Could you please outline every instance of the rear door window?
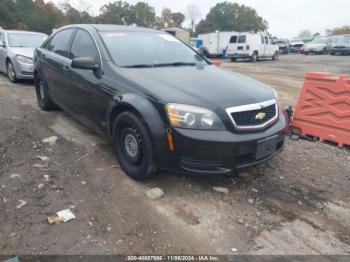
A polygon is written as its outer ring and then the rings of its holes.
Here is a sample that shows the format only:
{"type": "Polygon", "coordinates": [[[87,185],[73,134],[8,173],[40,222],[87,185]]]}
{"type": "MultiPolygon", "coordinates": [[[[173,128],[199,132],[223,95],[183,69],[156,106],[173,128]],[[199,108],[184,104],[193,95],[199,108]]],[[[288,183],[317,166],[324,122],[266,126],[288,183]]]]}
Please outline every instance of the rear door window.
{"type": "Polygon", "coordinates": [[[69,58],[68,51],[68,45],[71,37],[74,31],[74,29],[67,29],[59,32],[52,38],[47,47],[48,50],[64,57],[65,57],[69,58]]]}
{"type": "Polygon", "coordinates": [[[230,43],[236,43],[237,41],[237,36],[231,36],[230,41],[230,43]]]}
{"type": "Polygon", "coordinates": [[[264,38],[265,37],[261,36],[261,43],[264,44],[265,42],[264,43],[264,38]]]}
{"type": "Polygon", "coordinates": [[[238,43],[245,43],[246,41],[246,35],[240,35],[238,38],[238,43]]]}

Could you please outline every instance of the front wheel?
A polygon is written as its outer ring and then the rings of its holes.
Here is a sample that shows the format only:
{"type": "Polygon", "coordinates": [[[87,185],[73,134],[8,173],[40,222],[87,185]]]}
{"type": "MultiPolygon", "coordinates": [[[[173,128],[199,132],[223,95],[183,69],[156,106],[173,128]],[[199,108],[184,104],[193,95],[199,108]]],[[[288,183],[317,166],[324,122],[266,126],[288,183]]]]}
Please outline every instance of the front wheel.
{"type": "Polygon", "coordinates": [[[144,180],[152,177],[156,170],[153,157],[153,147],[149,133],[142,121],[134,114],[130,112],[124,112],[119,115],[115,121],[113,131],[113,149],[119,163],[123,171],[132,178],[138,180],[144,180]]]}
{"type": "Polygon", "coordinates": [[[16,74],[15,69],[12,62],[10,61],[8,61],[7,64],[7,75],[9,80],[13,83],[17,83],[18,81],[17,75],[16,74]]]}
{"type": "Polygon", "coordinates": [[[258,55],[257,52],[254,52],[252,56],[251,57],[251,62],[255,63],[255,61],[256,63],[258,59],[258,55]]]}
{"type": "Polygon", "coordinates": [[[237,60],[237,58],[231,58],[231,60],[230,58],[231,62],[236,62],[237,60]]]}

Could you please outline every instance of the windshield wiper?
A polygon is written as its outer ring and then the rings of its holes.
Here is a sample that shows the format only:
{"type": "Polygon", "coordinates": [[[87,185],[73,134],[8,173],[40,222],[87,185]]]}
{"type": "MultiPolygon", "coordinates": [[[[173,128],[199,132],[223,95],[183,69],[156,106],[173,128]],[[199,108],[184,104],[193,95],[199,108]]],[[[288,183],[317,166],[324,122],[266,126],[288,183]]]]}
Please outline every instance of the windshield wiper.
{"type": "Polygon", "coordinates": [[[195,66],[196,64],[197,63],[189,62],[176,62],[172,63],[169,63],[155,64],[154,67],[159,67],[174,66],[195,66]]]}
{"type": "Polygon", "coordinates": [[[173,63],[169,63],[151,64],[140,64],[127,66],[123,66],[121,67],[128,68],[150,68],[159,67],[176,66],[195,66],[196,64],[197,63],[185,62],[175,62],[173,63]]]}
{"type": "Polygon", "coordinates": [[[151,68],[155,66],[152,64],[138,64],[136,65],[123,66],[121,67],[128,68],[151,68]]]}

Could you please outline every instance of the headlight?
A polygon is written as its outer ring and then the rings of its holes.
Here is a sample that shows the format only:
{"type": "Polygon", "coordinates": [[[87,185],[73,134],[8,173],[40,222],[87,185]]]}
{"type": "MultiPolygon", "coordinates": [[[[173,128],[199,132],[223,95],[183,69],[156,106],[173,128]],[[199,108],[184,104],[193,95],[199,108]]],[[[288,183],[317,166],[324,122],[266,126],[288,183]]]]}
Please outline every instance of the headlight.
{"type": "Polygon", "coordinates": [[[171,125],[175,127],[185,128],[190,129],[221,130],[225,129],[223,123],[215,113],[207,109],[195,106],[171,103],[166,105],[166,111],[171,125]]]}
{"type": "Polygon", "coordinates": [[[33,64],[33,59],[25,56],[20,55],[16,55],[17,60],[22,63],[29,64],[33,64]]]}

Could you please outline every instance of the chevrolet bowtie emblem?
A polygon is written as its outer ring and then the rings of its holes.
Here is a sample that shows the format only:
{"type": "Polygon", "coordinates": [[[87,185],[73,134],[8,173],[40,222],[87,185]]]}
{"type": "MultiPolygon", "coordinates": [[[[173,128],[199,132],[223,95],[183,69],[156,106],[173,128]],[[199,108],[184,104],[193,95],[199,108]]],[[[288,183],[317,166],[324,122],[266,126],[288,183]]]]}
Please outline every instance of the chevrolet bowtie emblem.
{"type": "Polygon", "coordinates": [[[265,119],[266,115],[267,114],[263,112],[259,112],[261,113],[258,113],[255,117],[256,120],[260,120],[261,121],[265,119]]]}

